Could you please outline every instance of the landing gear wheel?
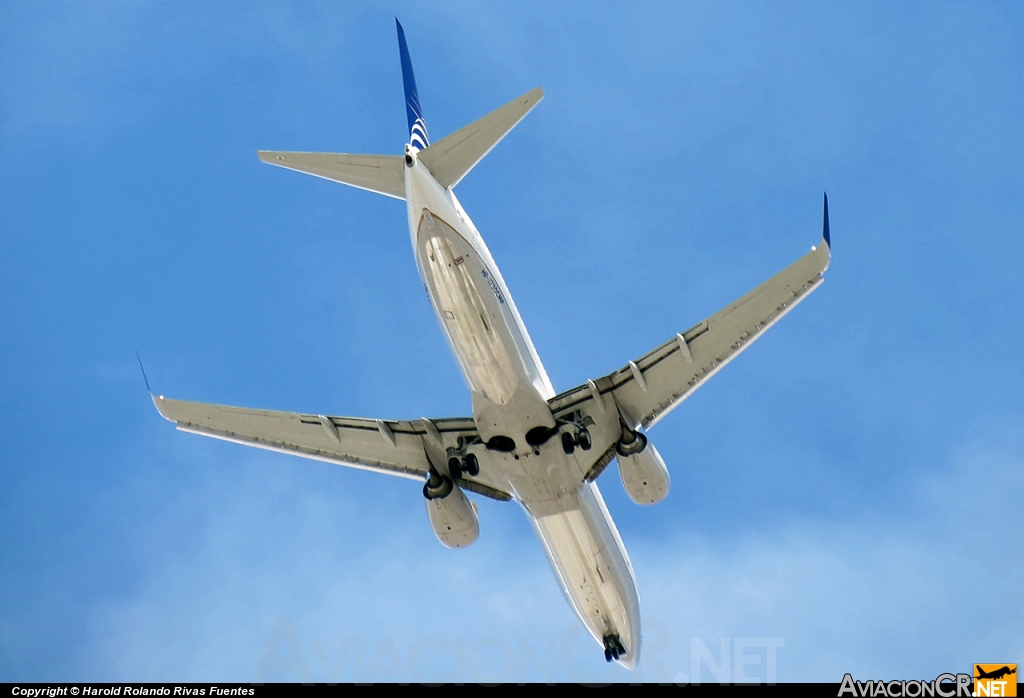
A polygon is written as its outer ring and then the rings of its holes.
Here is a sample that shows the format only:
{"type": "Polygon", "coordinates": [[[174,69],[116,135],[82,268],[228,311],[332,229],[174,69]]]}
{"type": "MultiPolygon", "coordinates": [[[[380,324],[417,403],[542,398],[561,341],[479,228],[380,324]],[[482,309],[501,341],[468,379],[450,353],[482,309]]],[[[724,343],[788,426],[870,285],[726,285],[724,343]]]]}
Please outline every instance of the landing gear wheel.
{"type": "Polygon", "coordinates": [[[479,475],[480,469],[478,460],[476,455],[472,453],[468,453],[465,457],[463,467],[465,472],[472,477],[479,475]]]}
{"type": "Polygon", "coordinates": [[[568,455],[574,454],[575,446],[575,441],[573,437],[570,433],[564,432],[561,436],[562,444],[564,452],[568,455]]]}
{"type": "Polygon", "coordinates": [[[626,653],[626,648],[622,645],[620,637],[616,634],[604,636],[605,655],[606,661],[610,663],[613,659],[617,660],[626,653]]]}
{"type": "Polygon", "coordinates": [[[455,456],[453,456],[448,459],[448,469],[450,474],[453,479],[458,479],[461,475],[463,469],[462,464],[459,458],[455,456]]]}
{"type": "Polygon", "coordinates": [[[590,450],[592,445],[592,441],[590,433],[586,428],[581,428],[576,437],[576,442],[580,448],[586,451],[590,450]]]}

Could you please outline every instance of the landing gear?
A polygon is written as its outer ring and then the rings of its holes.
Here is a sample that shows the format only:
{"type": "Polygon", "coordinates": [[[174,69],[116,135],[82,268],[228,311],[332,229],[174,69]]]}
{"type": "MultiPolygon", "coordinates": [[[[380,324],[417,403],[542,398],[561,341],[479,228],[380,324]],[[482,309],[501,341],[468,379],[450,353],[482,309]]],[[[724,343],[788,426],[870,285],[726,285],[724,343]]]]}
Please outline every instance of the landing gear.
{"type": "Polygon", "coordinates": [[[560,425],[572,429],[561,434],[563,449],[567,455],[571,455],[577,446],[584,451],[590,450],[593,443],[588,427],[595,425],[595,421],[589,415],[585,415],[578,410],[560,419],[560,425]]]}
{"type": "Polygon", "coordinates": [[[578,428],[574,434],[567,432],[563,432],[561,436],[562,444],[564,452],[568,455],[572,454],[577,446],[586,452],[592,448],[592,439],[589,430],[584,426],[578,428]]]}
{"type": "Polygon", "coordinates": [[[470,442],[460,436],[458,447],[453,447],[448,449],[448,457],[447,466],[452,479],[459,479],[464,474],[474,477],[479,475],[480,470],[479,461],[476,455],[467,451],[470,442]]]}
{"type": "Polygon", "coordinates": [[[603,637],[605,658],[607,662],[617,660],[627,652],[626,648],[622,645],[621,640],[618,634],[610,634],[603,637]]]}
{"type": "Polygon", "coordinates": [[[465,457],[463,463],[463,468],[466,473],[472,477],[478,476],[480,471],[479,462],[476,455],[469,452],[465,457]]]}
{"type": "Polygon", "coordinates": [[[562,444],[564,452],[568,455],[570,455],[574,452],[576,443],[573,435],[567,432],[563,432],[561,436],[562,444]]]}

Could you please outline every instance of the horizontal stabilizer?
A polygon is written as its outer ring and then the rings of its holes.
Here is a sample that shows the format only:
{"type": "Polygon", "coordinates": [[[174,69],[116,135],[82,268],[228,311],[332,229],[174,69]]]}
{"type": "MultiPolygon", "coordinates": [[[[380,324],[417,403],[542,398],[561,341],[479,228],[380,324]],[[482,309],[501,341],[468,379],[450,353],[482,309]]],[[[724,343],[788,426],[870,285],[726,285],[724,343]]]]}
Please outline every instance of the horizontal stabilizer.
{"type": "Polygon", "coordinates": [[[435,179],[445,188],[453,187],[520,121],[524,118],[543,97],[541,88],[534,89],[421,151],[418,155],[419,160],[426,165],[435,179]]]}
{"type": "Polygon", "coordinates": [[[405,196],[404,166],[402,156],[358,155],[339,153],[321,153],[258,151],[259,158],[266,163],[305,173],[404,200],[405,196]]]}

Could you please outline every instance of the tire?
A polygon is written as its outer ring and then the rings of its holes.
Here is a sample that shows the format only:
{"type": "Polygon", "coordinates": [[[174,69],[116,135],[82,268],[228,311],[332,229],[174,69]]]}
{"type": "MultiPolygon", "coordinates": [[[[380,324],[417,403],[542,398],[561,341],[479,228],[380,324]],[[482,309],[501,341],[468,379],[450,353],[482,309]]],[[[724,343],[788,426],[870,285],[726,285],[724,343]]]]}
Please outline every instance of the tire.
{"type": "Polygon", "coordinates": [[[459,458],[455,456],[453,456],[448,459],[448,467],[451,478],[456,479],[460,477],[462,472],[462,464],[459,458]]]}
{"type": "Polygon", "coordinates": [[[589,432],[585,427],[579,431],[576,437],[576,441],[580,448],[586,451],[590,450],[592,446],[592,439],[589,432]]]}
{"type": "Polygon", "coordinates": [[[572,435],[566,432],[563,432],[561,437],[563,449],[566,454],[570,455],[574,452],[575,448],[575,441],[572,435]]]}
{"type": "Polygon", "coordinates": [[[464,469],[467,474],[473,477],[479,475],[480,470],[478,458],[475,454],[469,453],[464,457],[464,469]]]}

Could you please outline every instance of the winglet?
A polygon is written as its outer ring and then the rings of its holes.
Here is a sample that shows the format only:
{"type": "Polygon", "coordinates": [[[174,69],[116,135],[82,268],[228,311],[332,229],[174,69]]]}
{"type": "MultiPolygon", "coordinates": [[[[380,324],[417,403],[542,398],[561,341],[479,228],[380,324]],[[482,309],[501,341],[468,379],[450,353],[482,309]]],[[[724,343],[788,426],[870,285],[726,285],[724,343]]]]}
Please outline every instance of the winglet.
{"type": "Polygon", "coordinates": [[[147,391],[148,391],[156,409],[161,416],[169,421],[177,423],[176,420],[169,416],[165,408],[165,399],[163,395],[158,396],[152,392],[142,363],[138,351],[136,351],[137,359],[143,376],[147,391]]]}
{"type": "Polygon", "coordinates": [[[143,376],[147,391],[152,395],[152,392],[140,357],[138,351],[136,350],[136,354],[139,365],[143,376]]]}
{"type": "Polygon", "coordinates": [[[831,250],[830,229],[829,222],[827,191],[824,195],[823,229],[823,239],[831,250]]]}

